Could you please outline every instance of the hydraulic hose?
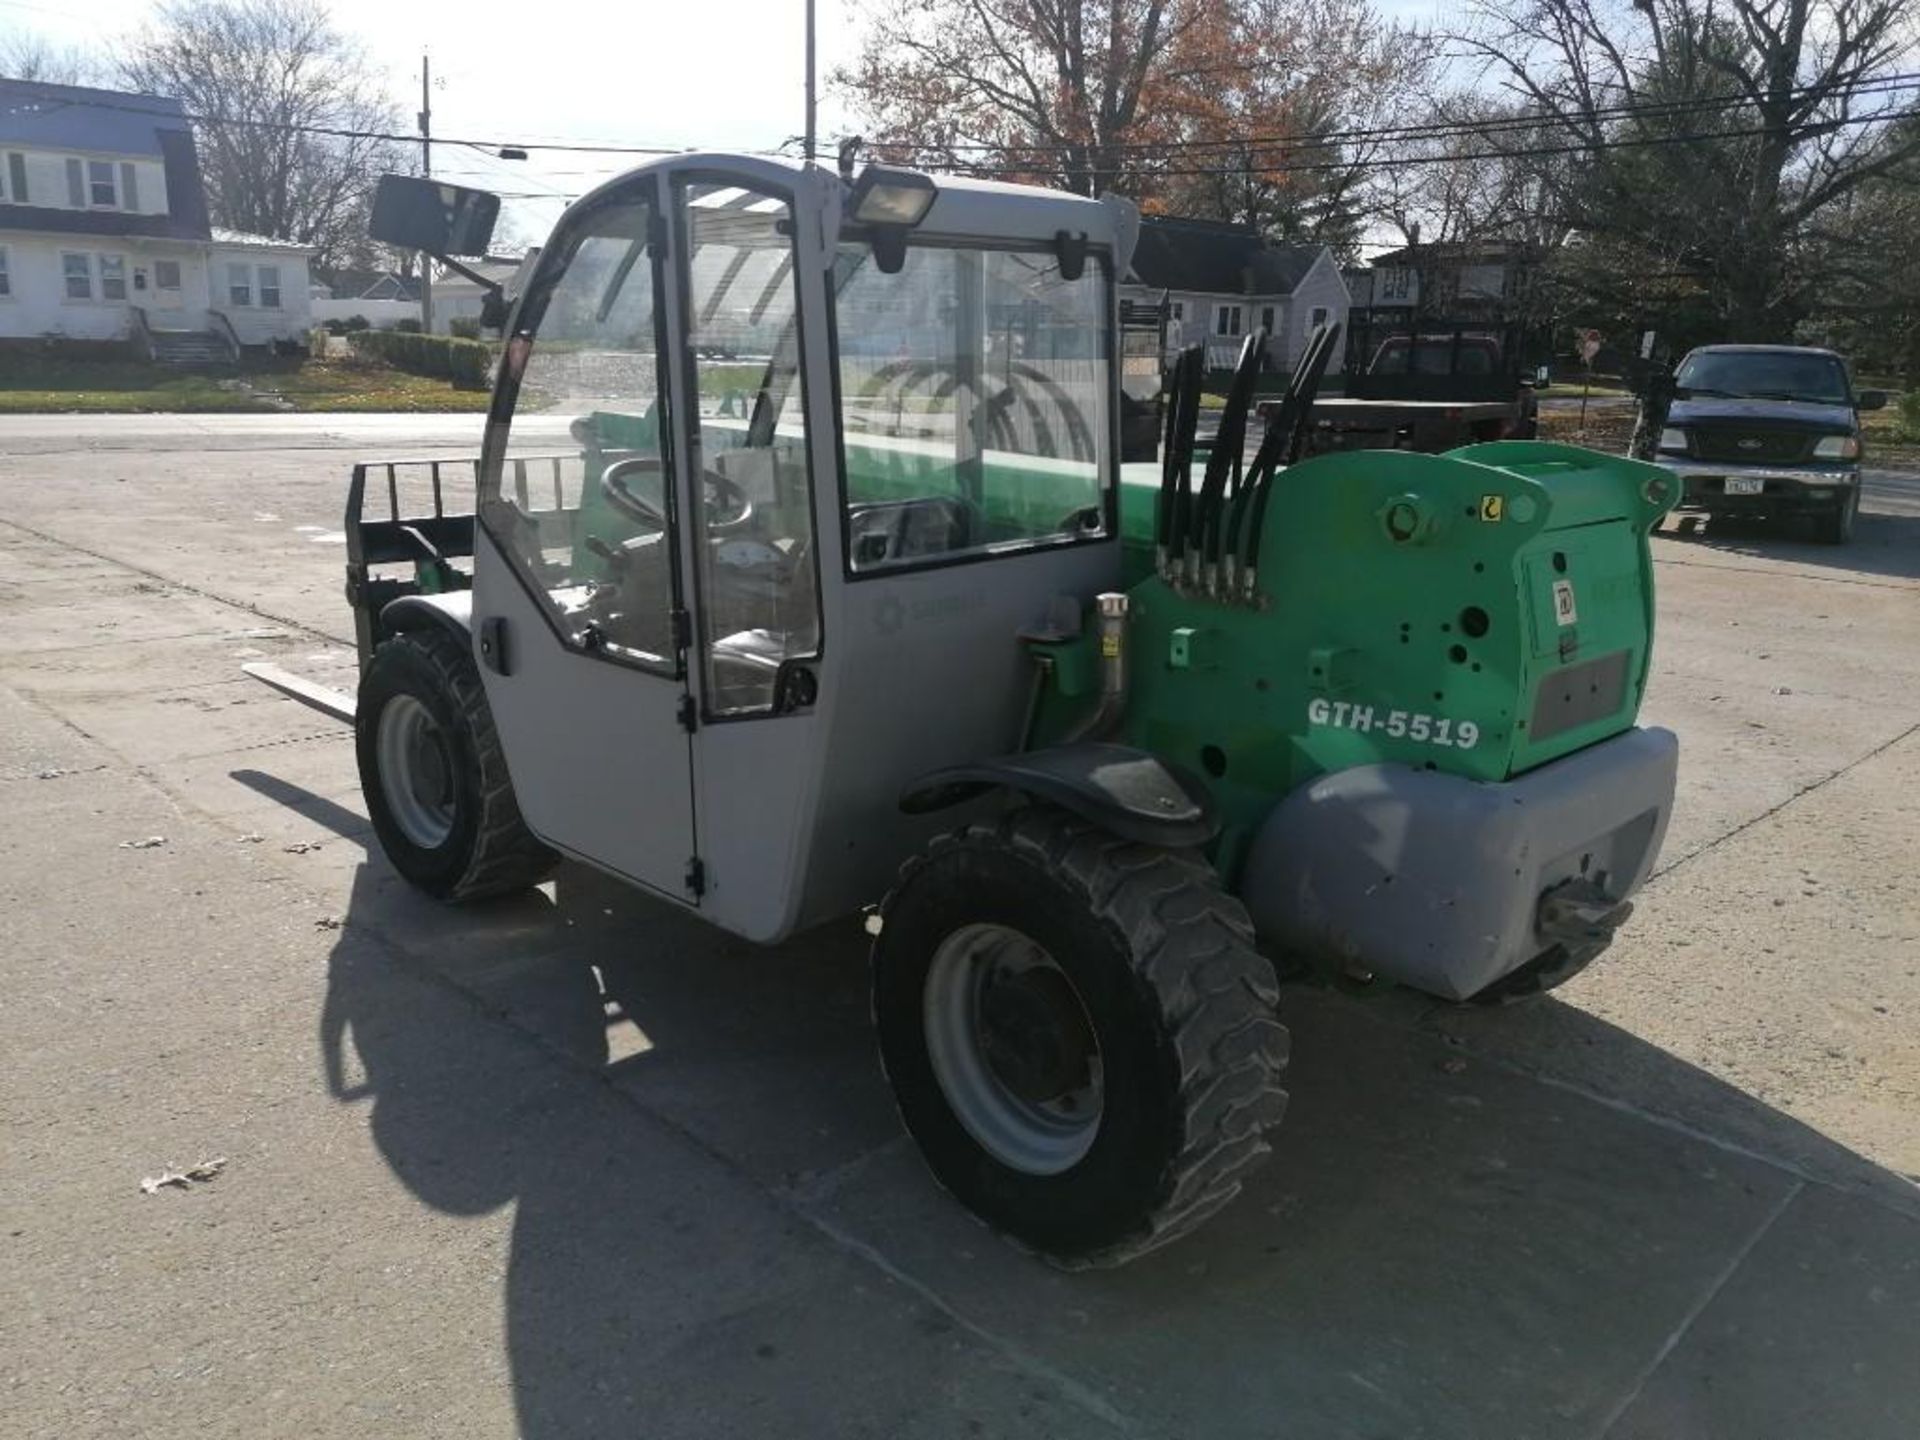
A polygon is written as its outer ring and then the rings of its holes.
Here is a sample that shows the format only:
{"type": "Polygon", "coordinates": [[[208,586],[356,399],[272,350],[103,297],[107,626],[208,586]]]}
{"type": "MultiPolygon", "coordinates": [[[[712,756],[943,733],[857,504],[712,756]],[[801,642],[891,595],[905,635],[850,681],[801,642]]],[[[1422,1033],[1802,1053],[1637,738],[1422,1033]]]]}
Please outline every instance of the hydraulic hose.
{"type": "Polygon", "coordinates": [[[1123,593],[1103,592],[1096,597],[1097,640],[1100,658],[1100,696],[1094,708],[1063,737],[1064,743],[1105,739],[1115,732],[1124,716],[1127,692],[1127,657],[1126,630],[1129,598],[1123,593]]]}

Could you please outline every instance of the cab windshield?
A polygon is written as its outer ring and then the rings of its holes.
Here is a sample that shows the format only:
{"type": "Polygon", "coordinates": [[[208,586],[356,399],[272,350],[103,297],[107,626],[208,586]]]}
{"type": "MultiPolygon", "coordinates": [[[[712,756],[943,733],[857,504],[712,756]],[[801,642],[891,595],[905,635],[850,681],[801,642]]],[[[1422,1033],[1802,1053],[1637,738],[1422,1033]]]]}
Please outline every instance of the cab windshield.
{"type": "Polygon", "coordinates": [[[1851,403],[1844,367],[1833,357],[1807,353],[1756,351],[1699,352],[1687,358],[1675,379],[1680,390],[1696,396],[1765,399],[1843,405],[1851,403]]]}

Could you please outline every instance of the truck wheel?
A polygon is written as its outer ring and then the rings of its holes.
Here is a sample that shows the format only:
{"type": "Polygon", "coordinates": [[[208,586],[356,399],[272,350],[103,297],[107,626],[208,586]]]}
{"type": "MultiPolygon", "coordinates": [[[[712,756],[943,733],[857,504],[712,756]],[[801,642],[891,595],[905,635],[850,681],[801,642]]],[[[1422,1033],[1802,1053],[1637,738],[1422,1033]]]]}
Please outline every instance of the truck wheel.
{"type": "Polygon", "coordinates": [[[1849,488],[1843,501],[1834,510],[1818,515],[1815,520],[1815,532],[1818,539],[1826,544],[1843,545],[1852,540],[1859,503],[1859,488],[1855,486],[1849,488]]]}
{"type": "Polygon", "coordinates": [[[1033,806],[943,838],[907,866],[882,906],[873,956],[873,1005],[882,1061],[905,1123],[940,1183],[989,1224],[1065,1268],[1118,1264],[1184,1235],[1230,1202],[1269,1152],[1267,1134],[1284,1114],[1288,1035],[1273,1013],[1279,994],[1270,965],[1253,949],[1251,922],[1203,860],[1125,841],[1059,810],[1033,806]]]}
{"type": "Polygon", "coordinates": [[[376,832],[391,863],[408,881],[439,899],[468,900],[524,889],[543,879],[558,858],[526,829],[513,793],[503,752],[469,648],[448,631],[435,628],[401,633],[380,644],[361,679],[355,719],[357,757],[364,797],[376,832]]]}

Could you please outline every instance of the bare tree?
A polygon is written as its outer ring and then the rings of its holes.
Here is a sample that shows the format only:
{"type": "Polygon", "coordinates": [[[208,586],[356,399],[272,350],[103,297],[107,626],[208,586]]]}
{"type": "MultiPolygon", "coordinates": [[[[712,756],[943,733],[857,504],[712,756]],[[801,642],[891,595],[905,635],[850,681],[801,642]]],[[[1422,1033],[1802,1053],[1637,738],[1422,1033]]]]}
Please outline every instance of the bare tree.
{"type": "Polygon", "coordinates": [[[335,29],[319,0],[183,0],[162,9],[156,22],[134,40],[120,65],[121,81],[135,89],[179,98],[193,116],[210,211],[217,224],[317,246],[316,268],[325,269],[367,252],[366,213],[376,176],[397,158],[394,143],[380,137],[395,130],[399,117],[361,49],[335,29]]]}
{"type": "Polygon", "coordinates": [[[1188,32],[1174,48],[1168,75],[1181,97],[1176,113],[1182,147],[1170,149],[1155,187],[1171,208],[1190,214],[1239,221],[1276,236],[1317,238],[1349,250],[1378,206],[1377,165],[1388,147],[1378,132],[1412,116],[1433,61],[1432,45],[1425,34],[1385,22],[1366,0],[1244,0],[1223,10],[1224,22],[1188,32]]]}
{"type": "Polygon", "coordinates": [[[1165,136],[1163,78],[1170,45],[1205,16],[1195,0],[935,0],[908,7],[881,1],[867,10],[867,43],[855,63],[834,76],[876,127],[869,141],[954,169],[982,167],[1044,180],[1087,195],[1114,187],[1137,171],[1128,143],[1165,136]]]}
{"type": "Polygon", "coordinates": [[[1474,0],[1475,24],[1453,38],[1498,86],[1539,114],[1550,143],[1579,152],[1559,198],[1564,217],[1614,263],[1665,280],[1687,275],[1706,293],[1726,332],[1750,339],[1785,335],[1807,307],[1824,261],[1816,243],[1821,217],[1866,183],[1920,154],[1920,141],[1896,122],[1913,111],[1910,94],[1889,83],[1911,50],[1910,0],[1474,0]]]}
{"type": "Polygon", "coordinates": [[[78,48],[57,46],[42,37],[26,31],[15,31],[0,37],[0,76],[21,81],[77,85],[96,83],[102,67],[94,56],[78,48]]]}
{"type": "Polygon", "coordinates": [[[1423,39],[1387,25],[1361,0],[931,0],[917,7],[878,2],[868,13],[867,43],[857,62],[834,77],[871,124],[870,140],[886,153],[937,166],[1028,179],[1089,195],[1113,188],[1159,208],[1246,222],[1276,234],[1355,225],[1366,149],[1328,137],[1373,123],[1403,99],[1427,55],[1423,39]]]}

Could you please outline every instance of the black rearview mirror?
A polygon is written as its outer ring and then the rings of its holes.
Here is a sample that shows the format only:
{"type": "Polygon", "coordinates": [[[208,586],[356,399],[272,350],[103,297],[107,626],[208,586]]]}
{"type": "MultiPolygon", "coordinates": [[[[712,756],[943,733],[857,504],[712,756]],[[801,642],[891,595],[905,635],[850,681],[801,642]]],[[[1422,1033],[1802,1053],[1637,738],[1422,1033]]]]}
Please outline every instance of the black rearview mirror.
{"type": "Polygon", "coordinates": [[[498,195],[427,178],[387,174],[378,183],[369,224],[370,237],[387,244],[441,256],[485,256],[501,206],[498,195]]]}

